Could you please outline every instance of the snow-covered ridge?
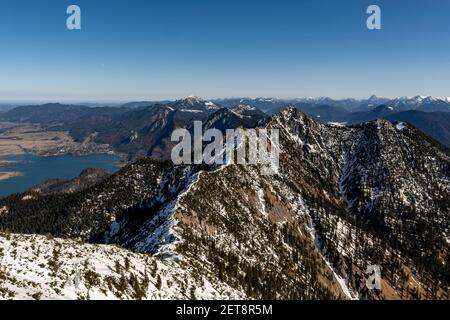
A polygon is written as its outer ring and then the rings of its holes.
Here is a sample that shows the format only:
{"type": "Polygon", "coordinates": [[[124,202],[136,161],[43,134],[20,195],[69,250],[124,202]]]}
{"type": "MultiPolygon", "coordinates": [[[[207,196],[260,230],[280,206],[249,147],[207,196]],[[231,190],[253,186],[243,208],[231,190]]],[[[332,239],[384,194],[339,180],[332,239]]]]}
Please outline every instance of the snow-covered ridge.
{"type": "Polygon", "coordinates": [[[239,299],[245,296],[224,284],[216,282],[212,284],[206,277],[197,275],[188,267],[181,268],[176,262],[163,260],[144,254],[133,253],[127,250],[115,246],[105,245],[81,244],[77,241],[57,239],[49,239],[43,236],[31,235],[1,234],[0,239],[0,274],[2,278],[0,285],[0,299],[150,299],[225,299],[239,299]]]}
{"type": "Polygon", "coordinates": [[[167,203],[149,220],[142,225],[139,232],[130,242],[134,243],[132,248],[138,252],[154,252],[163,259],[182,260],[182,258],[177,254],[175,249],[177,244],[183,240],[176,230],[177,222],[175,218],[175,214],[184,195],[188,193],[198,180],[201,172],[196,173],[188,173],[188,180],[184,188],[175,199],[167,203]]]}

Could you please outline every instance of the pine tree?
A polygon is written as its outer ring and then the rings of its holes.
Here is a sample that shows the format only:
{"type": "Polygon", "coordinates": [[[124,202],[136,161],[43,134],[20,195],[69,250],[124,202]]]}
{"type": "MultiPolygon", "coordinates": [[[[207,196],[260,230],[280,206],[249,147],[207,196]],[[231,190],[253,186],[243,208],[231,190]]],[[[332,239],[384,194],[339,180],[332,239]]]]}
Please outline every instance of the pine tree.
{"type": "Polygon", "coordinates": [[[119,292],[124,293],[127,291],[128,287],[128,282],[124,274],[122,273],[121,277],[119,281],[118,287],[117,288],[119,292]]]}
{"type": "Polygon", "coordinates": [[[151,265],[150,272],[151,275],[154,279],[156,277],[158,268],[157,266],[157,262],[154,260],[153,260],[151,265]]]}
{"type": "Polygon", "coordinates": [[[130,267],[130,261],[128,257],[125,257],[125,264],[124,264],[126,272],[127,271],[129,271],[130,267]]]}
{"type": "Polygon", "coordinates": [[[195,287],[193,286],[191,286],[190,291],[190,299],[192,300],[196,300],[195,289],[195,287]]]}
{"type": "Polygon", "coordinates": [[[119,261],[116,260],[115,263],[115,272],[119,274],[120,272],[121,274],[121,266],[119,262],[119,261]]]}
{"type": "Polygon", "coordinates": [[[159,290],[161,290],[162,285],[162,281],[160,276],[158,273],[156,283],[156,288],[159,290]]]}

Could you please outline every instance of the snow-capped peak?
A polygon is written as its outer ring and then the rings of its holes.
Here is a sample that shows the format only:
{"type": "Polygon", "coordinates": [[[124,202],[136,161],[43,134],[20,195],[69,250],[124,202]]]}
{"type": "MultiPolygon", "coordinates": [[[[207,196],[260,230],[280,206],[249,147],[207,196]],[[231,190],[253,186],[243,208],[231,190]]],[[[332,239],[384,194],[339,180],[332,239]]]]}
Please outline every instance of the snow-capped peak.
{"type": "Polygon", "coordinates": [[[190,95],[183,99],[180,100],[191,103],[200,103],[205,102],[205,100],[199,97],[192,95],[190,95]]]}
{"type": "Polygon", "coordinates": [[[419,103],[427,101],[439,101],[450,102],[450,99],[447,97],[438,97],[423,95],[417,95],[413,97],[409,96],[403,96],[395,99],[393,100],[401,101],[414,102],[419,103]]]}
{"type": "Polygon", "coordinates": [[[210,101],[205,100],[202,98],[195,96],[192,96],[192,95],[177,101],[177,103],[182,105],[184,107],[203,107],[207,109],[208,110],[216,110],[220,108],[219,106],[214,103],[210,101]]]}

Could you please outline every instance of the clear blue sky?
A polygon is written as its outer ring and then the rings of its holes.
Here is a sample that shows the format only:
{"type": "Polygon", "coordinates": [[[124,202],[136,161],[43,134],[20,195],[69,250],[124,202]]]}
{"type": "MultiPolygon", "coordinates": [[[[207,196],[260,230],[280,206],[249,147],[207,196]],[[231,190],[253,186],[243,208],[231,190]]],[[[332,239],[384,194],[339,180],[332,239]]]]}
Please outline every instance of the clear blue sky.
{"type": "Polygon", "coordinates": [[[381,96],[396,96],[422,94],[450,96],[450,0],[341,0],[291,0],[178,0],[39,0],[0,0],[0,100],[130,100],[176,98],[192,94],[205,97],[256,96],[301,97],[307,96],[364,97],[374,93],[381,96]],[[82,31],[70,31],[66,29],[66,7],[71,4],[80,5],[82,12],[82,31]],[[382,10],[382,31],[369,31],[366,27],[366,7],[371,4],[378,4],[382,10]]]}

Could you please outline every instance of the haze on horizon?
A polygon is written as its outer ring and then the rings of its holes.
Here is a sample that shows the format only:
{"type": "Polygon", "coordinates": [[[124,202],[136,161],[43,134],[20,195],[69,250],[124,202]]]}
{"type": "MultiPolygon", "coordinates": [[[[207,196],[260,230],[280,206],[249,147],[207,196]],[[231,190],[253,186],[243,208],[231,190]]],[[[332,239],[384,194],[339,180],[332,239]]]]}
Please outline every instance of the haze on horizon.
{"type": "Polygon", "coordinates": [[[245,0],[209,1],[204,0],[144,1],[59,1],[45,0],[30,3],[24,0],[8,0],[3,3],[0,12],[0,37],[5,49],[0,51],[0,101],[102,102],[176,99],[192,95],[208,99],[234,97],[272,97],[287,98],[329,96],[333,98],[366,98],[373,94],[384,97],[413,96],[417,95],[450,96],[450,41],[449,2],[420,0],[378,1],[349,0],[344,4],[330,0],[320,1],[268,0],[261,2],[245,0]],[[71,4],[80,5],[82,12],[82,31],[70,31],[66,29],[66,8],[71,4]],[[372,32],[366,28],[366,8],[371,4],[378,4],[382,10],[382,30],[372,32]]]}

